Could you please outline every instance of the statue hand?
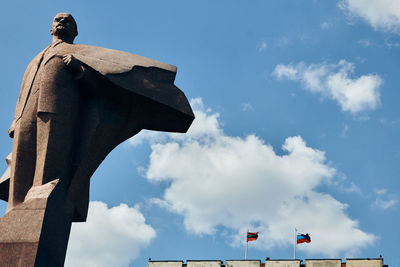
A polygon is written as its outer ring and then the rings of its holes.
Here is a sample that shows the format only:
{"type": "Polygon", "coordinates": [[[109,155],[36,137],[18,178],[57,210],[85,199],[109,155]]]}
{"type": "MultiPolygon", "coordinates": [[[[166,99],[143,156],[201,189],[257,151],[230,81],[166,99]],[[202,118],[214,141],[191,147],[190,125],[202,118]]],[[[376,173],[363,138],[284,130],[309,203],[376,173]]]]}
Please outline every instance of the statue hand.
{"type": "Polygon", "coordinates": [[[71,54],[67,54],[62,57],[62,59],[64,63],[71,72],[75,75],[79,75],[82,71],[82,66],[80,62],[73,56],[71,54]]]}

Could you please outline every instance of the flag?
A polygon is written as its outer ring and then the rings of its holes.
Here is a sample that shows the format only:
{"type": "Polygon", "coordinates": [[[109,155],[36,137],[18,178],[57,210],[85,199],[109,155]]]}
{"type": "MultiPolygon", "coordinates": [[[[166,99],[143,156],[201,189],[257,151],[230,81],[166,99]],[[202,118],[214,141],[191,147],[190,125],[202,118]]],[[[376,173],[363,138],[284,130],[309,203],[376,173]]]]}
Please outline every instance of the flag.
{"type": "Polygon", "coordinates": [[[247,232],[247,242],[252,241],[253,241],[257,240],[258,236],[258,232],[247,232]]]}
{"type": "Polygon", "coordinates": [[[306,234],[298,234],[297,237],[297,244],[304,243],[310,243],[311,241],[311,239],[308,233],[306,234]]]}

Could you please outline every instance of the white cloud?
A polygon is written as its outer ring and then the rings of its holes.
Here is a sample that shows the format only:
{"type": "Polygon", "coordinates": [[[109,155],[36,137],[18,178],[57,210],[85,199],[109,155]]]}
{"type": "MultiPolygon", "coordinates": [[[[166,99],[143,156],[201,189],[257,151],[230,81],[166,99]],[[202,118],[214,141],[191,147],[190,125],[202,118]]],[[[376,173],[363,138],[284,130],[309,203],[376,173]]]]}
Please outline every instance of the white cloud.
{"type": "Polygon", "coordinates": [[[142,144],[146,141],[157,142],[159,142],[165,140],[167,136],[164,133],[156,131],[143,130],[141,131],[133,137],[129,139],[128,143],[134,146],[138,146],[142,144]]]}
{"type": "Polygon", "coordinates": [[[394,31],[398,31],[400,28],[400,2],[397,0],[367,0],[369,1],[361,0],[343,0],[339,2],[339,7],[346,11],[349,15],[353,16],[357,16],[362,18],[368,22],[375,30],[394,31]]]}
{"type": "Polygon", "coordinates": [[[385,38],[385,42],[386,46],[388,46],[390,48],[396,48],[400,47],[400,40],[397,39],[399,38],[390,38],[393,37],[392,35],[391,37],[385,38]]]}
{"type": "Polygon", "coordinates": [[[377,208],[385,210],[389,208],[394,207],[398,202],[398,201],[397,197],[392,194],[387,193],[387,189],[377,189],[375,190],[376,198],[374,202],[373,202],[371,206],[374,208],[377,208]]]}
{"type": "Polygon", "coordinates": [[[343,252],[350,253],[372,243],[376,237],[359,229],[358,222],[350,218],[346,213],[346,206],[329,195],[318,191],[317,187],[324,183],[328,184],[337,171],[328,163],[324,152],[307,146],[306,142],[299,136],[287,138],[282,147],[284,155],[278,155],[271,146],[255,135],[250,135],[244,138],[229,136],[224,133],[218,120],[218,114],[204,108],[200,99],[196,99],[194,109],[196,118],[193,124],[193,130],[179,139],[170,136],[167,142],[153,143],[149,166],[146,175],[149,181],[170,181],[169,185],[161,199],[154,199],[152,202],[183,216],[185,228],[190,232],[199,235],[212,235],[221,226],[233,233],[231,243],[235,246],[242,245],[244,232],[248,229],[260,232],[260,238],[254,245],[260,249],[265,249],[276,246],[291,246],[293,239],[293,230],[295,226],[313,234],[313,243],[298,248],[313,253],[333,256],[343,252]]]}
{"type": "Polygon", "coordinates": [[[342,137],[346,137],[350,128],[349,127],[346,123],[346,126],[345,124],[342,130],[341,135],[342,137]]]}
{"type": "Polygon", "coordinates": [[[262,41],[258,46],[257,48],[258,52],[262,52],[264,50],[268,47],[267,43],[264,41],[262,41]]]}
{"type": "Polygon", "coordinates": [[[128,266],[130,262],[139,256],[141,248],[146,247],[157,234],[152,227],[145,223],[145,219],[141,212],[135,207],[129,207],[125,204],[121,204],[116,207],[108,208],[104,202],[95,202],[90,202],[89,212],[87,222],[83,223],[74,223],[72,227],[65,266],[84,267],[128,266]]]}
{"type": "Polygon", "coordinates": [[[248,103],[242,103],[241,106],[242,111],[254,111],[254,109],[252,105],[248,103]]]}
{"type": "Polygon", "coordinates": [[[328,22],[324,22],[320,24],[321,29],[324,29],[325,30],[331,27],[332,25],[332,24],[328,22]]]}
{"type": "Polygon", "coordinates": [[[343,192],[352,193],[362,194],[361,190],[357,185],[352,182],[350,182],[350,184],[345,187],[341,187],[341,189],[343,192]]]}
{"type": "Polygon", "coordinates": [[[370,109],[375,109],[380,102],[380,95],[379,88],[382,84],[382,80],[378,74],[369,74],[358,77],[352,77],[354,72],[354,64],[345,60],[341,60],[336,64],[315,64],[307,65],[303,63],[285,65],[281,64],[277,65],[272,74],[280,80],[287,79],[300,82],[306,90],[337,101],[343,111],[350,112],[354,114],[370,109]]]}
{"type": "Polygon", "coordinates": [[[195,110],[200,110],[205,111],[195,114],[195,123],[193,123],[186,134],[178,133],[171,133],[159,132],[143,130],[138,134],[133,137],[129,140],[129,143],[135,146],[141,144],[146,141],[150,142],[151,144],[155,143],[159,143],[165,141],[169,138],[172,138],[176,140],[183,140],[189,138],[196,139],[201,138],[209,140],[218,136],[222,134],[222,129],[220,129],[220,122],[218,121],[219,115],[218,113],[214,113],[210,114],[211,110],[205,110],[202,100],[199,98],[190,100],[191,107],[195,110]]]}
{"type": "Polygon", "coordinates": [[[338,172],[335,177],[335,178],[332,182],[332,183],[340,192],[352,194],[357,194],[361,195],[363,194],[361,190],[354,182],[350,181],[348,181],[348,177],[345,174],[338,172]]]}
{"type": "Polygon", "coordinates": [[[365,47],[370,47],[372,45],[371,41],[363,39],[361,40],[359,40],[358,43],[365,47]]]}
{"type": "Polygon", "coordinates": [[[278,38],[277,42],[277,46],[280,47],[288,46],[291,42],[289,38],[285,36],[282,36],[278,38]]]}
{"type": "Polygon", "coordinates": [[[383,195],[387,194],[387,189],[376,189],[375,192],[375,194],[379,195],[383,195]]]}

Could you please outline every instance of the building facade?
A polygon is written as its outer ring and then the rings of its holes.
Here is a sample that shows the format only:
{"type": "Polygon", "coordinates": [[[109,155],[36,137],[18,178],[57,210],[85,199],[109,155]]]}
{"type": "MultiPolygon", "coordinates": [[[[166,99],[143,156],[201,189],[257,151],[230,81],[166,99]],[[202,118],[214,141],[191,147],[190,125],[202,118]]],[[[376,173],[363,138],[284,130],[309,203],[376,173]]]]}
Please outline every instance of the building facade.
{"type": "Polygon", "coordinates": [[[267,258],[264,263],[260,260],[226,260],[224,264],[222,260],[187,260],[185,264],[183,261],[156,261],[149,259],[148,263],[148,267],[389,267],[388,265],[384,265],[383,258],[348,259],[344,262],[340,259],[307,259],[303,261],[299,259],[294,260],[278,259],[271,259],[267,258]]]}

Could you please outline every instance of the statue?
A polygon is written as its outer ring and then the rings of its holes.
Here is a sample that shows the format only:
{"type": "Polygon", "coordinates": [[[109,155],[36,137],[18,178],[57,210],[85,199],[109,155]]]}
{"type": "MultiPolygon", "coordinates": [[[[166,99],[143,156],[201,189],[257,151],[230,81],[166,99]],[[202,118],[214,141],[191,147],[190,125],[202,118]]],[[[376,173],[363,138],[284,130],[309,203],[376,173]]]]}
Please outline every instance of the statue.
{"type": "Polygon", "coordinates": [[[7,212],[0,220],[0,261],[8,263],[13,266],[26,262],[28,266],[63,266],[71,222],[85,222],[87,214],[89,195],[90,177],[109,152],[119,144],[144,129],[175,132],[186,132],[195,117],[185,96],[173,83],[176,75],[176,67],[139,56],[119,51],[92,46],[72,44],[78,33],[75,19],[69,13],[59,13],[54,18],[50,33],[53,37],[52,43],[34,58],[28,66],[24,75],[13,121],[8,134],[14,139],[12,155],[8,159],[11,170],[9,180],[6,174],[0,180],[0,199],[8,200],[7,212]],[[31,237],[25,238],[28,230],[31,237]]]}

